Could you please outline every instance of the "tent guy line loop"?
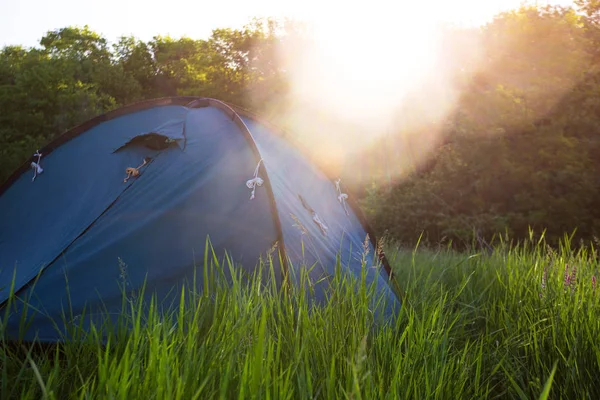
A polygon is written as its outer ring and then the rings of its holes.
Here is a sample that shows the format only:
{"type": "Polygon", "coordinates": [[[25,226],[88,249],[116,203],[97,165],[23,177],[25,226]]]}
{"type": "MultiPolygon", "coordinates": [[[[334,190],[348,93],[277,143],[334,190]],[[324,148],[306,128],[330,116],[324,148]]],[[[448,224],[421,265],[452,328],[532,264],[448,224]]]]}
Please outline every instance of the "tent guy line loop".
{"type": "Polygon", "coordinates": [[[42,155],[43,154],[38,151],[40,150],[36,150],[36,153],[32,156],[36,157],[37,155],[38,159],[36,164],[36,162],[32,161],[30,165],[34,170],[34,175],[32,179],[32,182],[36,179],[37,175],[41,174],[44,171],[41,167],[40,162],[42,155]]]}
{"type": "Polygon", "coordinates": [[[140,172],[139,170],[149,162],[149,157],[145,157],[142,164],[136,168],[131,167],[127,168],[126,169],[125,173],[126,171],[127,176],[124,180],[123,182],[126,183],[131,177],[135,177],[139,176],[140,172]]]}
{"type": "Polygon", "coordinates": [[[298,195],[299,198],[303,206],[311,215],[313,220],[318,226],[324,236],[326,236],[329,228],[327,226],[321,219],[313,208],[308,205],[305,200],[301,195],[298,195]]]}
{"type": "Polygon", "coordinates": [[[327,236],[327,230],[329,229],[325,224],[320,218],[316,212],[313,212],[313,213],[312,217],[314,222],[318,225],[323,235],[327,236]]]}
{"type": "Polygon", "coordinates": [[[264,182],[263,179],[258,176],[260,164],[263,162],[263,159],[260,159],[255,169],[254,173],[254,177],[246,182],[246,186],[250,189],[252,189],[250,200],[253,200],[255,197],[255,193],[257,185],[258,187],[262,186],[264,182]]]}
{"type": "Polygon", "coordinates": [[[342,205],[347,216],[349,216],[349,212],[346,205],[346,201],[348,198],[348,194],[342,192],[341,189],[340,185],[341,179],[339,178],[335,181],[336,189],[338,193],[337,199],[342,205]]]}

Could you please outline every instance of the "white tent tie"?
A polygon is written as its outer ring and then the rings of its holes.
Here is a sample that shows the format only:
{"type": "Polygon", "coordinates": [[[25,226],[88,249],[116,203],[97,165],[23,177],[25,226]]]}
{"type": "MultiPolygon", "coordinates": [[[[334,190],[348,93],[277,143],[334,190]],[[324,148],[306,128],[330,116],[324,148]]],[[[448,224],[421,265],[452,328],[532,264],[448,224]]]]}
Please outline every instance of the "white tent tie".
{"type": "Polygon", "coordinates": [[[252,189],[250,200],[253,200],[255,197],[255,193],[257,185],[258,187],[262,186],[264,182],[263,179],[258,176],[259,170],[260,165],[263,160],[261,158],[258,163],[254,172],[254,177],[246,182],[246,186],[250,189],[252,189]]]}
{"type": "Polygon", "coordinates": [[[335,181],[336,187],[338,194],[337,198],[338,200],[343,206],[346,215],[349,215],[347,208],[345,203],[348,198],[348,196],[346,193],[342,193],[340,185],[341,179],[339,179],[335,181]]]}
{"type": "Polygon", "coordinates": [[[143,162],[141,165],[136,168],[131,167],[127,168],[126,169],[125,173],[126,171],[127,176],[126,177],[123,181],[125,183],[132,177],[136,177],[140,175],[140,171],[139,170],[148,163],[148,158],[144,158],[143,162]]]}
{"type": "Polygon", "coordinates": [[[324,235],[328,234],[327,233],[328,228],[320,218],[315,211],[314,213],[313,211],[313,220],[319,227],[324,235]]]}
{"type": "Polygon", "coordinates": [[[37,163],[32,161],[30,165],[34,170],[34,175],[32,179],[32,182],[36,179],[37,175],[41,174],[43,171],[42,166],[41,168],[40,162],[42,155],[43,154],[38,151],[40,150],[36,150],[36,153],[32,156],[36,157],[37,156],[38,158],[37,163]]]}

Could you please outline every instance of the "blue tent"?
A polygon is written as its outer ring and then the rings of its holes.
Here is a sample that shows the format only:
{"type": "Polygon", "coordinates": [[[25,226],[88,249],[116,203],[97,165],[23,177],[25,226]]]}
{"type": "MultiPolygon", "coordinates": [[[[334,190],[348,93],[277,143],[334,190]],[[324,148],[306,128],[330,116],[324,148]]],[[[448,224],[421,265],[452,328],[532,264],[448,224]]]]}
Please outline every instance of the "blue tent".
{"type": "MultiPolygon", "coordinates": [[[[316,281],[333,275],[338,255],[344,272],[360,277],[363,267],[364,243],[368,235],[369,257],[366,267],[367,283],[373,283],[388,300],[388,311],[400,304],[390,284],[389,268],[384,257],[373,257],[375,238],[340,182],[329,178],[274,127],[243,110],[214,99],[179,97],[142,102],[109,112],[67,132],[36,154],[0,187],[0,305],[0,320],[4,315],[8,298],[14,293],[22,301],[12,301],[4,331],[9,338],[16,337],[24,313],[32,319],[23,340],[58,341],[64,333],[60,325],[66,308],[72,316],[101,309],[105,312],[118,312],[122,306],[122,282],[126,278],[127,290],[138,290],[144,283],[146,292],[161,297],[202,268],[207,236],[217,255],[225,252],[241,268],[252,271],[260,258],[276,245],[285,262],[278,264],[277,278],[281,280],[286,270],[311,265],[310,277],[316,281]]],[[[324,297],[326,288],[322,284],[315,297],[324,297]]],[[[200,288],[202,275],[195,273],[200,288]]]]}

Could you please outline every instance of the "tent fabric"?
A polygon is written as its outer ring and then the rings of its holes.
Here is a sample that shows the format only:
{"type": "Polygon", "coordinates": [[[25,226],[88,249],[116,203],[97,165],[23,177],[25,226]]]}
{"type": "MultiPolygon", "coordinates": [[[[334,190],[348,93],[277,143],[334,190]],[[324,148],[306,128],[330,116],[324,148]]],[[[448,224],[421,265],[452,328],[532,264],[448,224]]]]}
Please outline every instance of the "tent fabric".
{"type": "Polygon", "coordinates": [[[261,154],[266,160],[265,165],[273,187],[273,192],[277,205],[277,211],[283,227],[284,243],[304,243],[303,252],[300,246],[286,246],[289,257],[306,265],[318,265],[310,271],[313,282],[325,282],[323,278],[334,276],[337,256],[341,259],[341,266],[355,276],[361,276],[363,257],[368,263],[366,273],[366,284],[376,283],[379,292],[385,292],[388,298],[392,298],[393,294],[387,280],[376,268],[371,268],[375,251],[372,242],[367,239],[367,233],[354,212],[346,214],[347,209],[339,200],[335,185],[327,176],[285,140],[260,123],[249,118],[242,118],[252,133],[261,154]],[[327,228],[324,234],[319,224],[313,220],[314,212],[327,228]],[[303,235],[303,227],[308,233],[303,235]]]}
{"type": "MultiPolygon", "coordinates": [[[[67,134],[68,140],[42,150],[41,166],[45,170],[32,181],[33,171],[25,165],[0,192],[0,309],[6,304],[12,290],[22,301],[12,303],[4,334],[15,339],[19,334],[23,317],[32,317],[29,327],[20,340],[57,341],[64,337],[66,328],[62,324],[65,312],[72,316],[117,313],[122,309],[122,289],[135,294],[144,284],[146,292],[167,300],[185,282],[194,278],[201,289],[203,261],[207,238],[217,254],[227,253],[237,265],[251,273],[261,257],[278,241],[289,262],[279,268],[299,269],[303,265],[312,266],[310,279],[324,282],[316,293],[318,300],[325,297],[327,277],[333,275],[337,255],[346,273],[360,277],[365,242],[369,250],[369,263],[373,262],[375,252],[371,241],[364,242],[368,233],[354,210],[347,212],[338,200],[335,184],[293,146],[271,129],[249,116],[241,116],[225,103],[209,99],[174,98],[118,111],[67,134]],[[265,184],[256,187],[254,199],[246,182],[253,178],[256,166],[265,184]],[[126,179],[126,169],[139,167],[139,175],[126,179]],[[314,221],[316,212],[322,225],[314,221]]],[[[389,277],[383,267],[372,268],[368,266],[366,279],[388,298],[389,313],[400,304],[389,284],[389,277]]],[[[282,271],[277,270],[277,279],[282,280],[282,271]]]]}

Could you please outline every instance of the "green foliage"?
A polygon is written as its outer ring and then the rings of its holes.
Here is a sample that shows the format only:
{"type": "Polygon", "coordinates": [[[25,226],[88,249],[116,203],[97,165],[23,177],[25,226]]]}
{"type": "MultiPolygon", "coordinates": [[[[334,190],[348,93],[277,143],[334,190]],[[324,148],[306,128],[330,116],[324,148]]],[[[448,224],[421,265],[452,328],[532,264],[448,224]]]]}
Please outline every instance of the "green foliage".
{"type": "MultiPolygon", "coordinates": [[[[55,347],[13,346],[3,342],[0,348],[0,398],[182,398],[392,398],[599,398],[600,386],[596,377],[600,364],[600,326],[597,320],[600,299],[594,278],[599,274],[598,253],[585,247],[574,251],[566,239],[558,250],[552,250],[542,241],[529,240],[517,248],[501,242],[491,254],[460,254],[449,250],[387,249],[398,280],[404,292],[403,307],[396,321],[375,326],[373,316],[375,293],[359,280],[332,279],[332,299],[319,306],[311,306],[306,295],[306,276],[302,273],[301,284],[278,291],[268,279],[258,279],[260,273],[244,278],[235,272],[231,286],[222,279],[224,271],[234,267],[228,263],[211,265],[209,257],[198,271],[206,277],[203,292],[181,291],[184,307],[160,314],[156,303],[140,304],[138,299],[125,298],[120,326],[98,325],[88,334],[78,335],[78,326],[70,327],[75,339],[55,347]]],[[[268,261],[260,266],[267,276],[272,276],[272,266],[268,261]]]]}
{"type": "MultiPolygon", "coordinates": [[[[530,229],[545,230],[548,241],[555,245],[564,234],[576,231],[576,238],[590,240],[600,235],[598,165],[600,142],[600,64],[595,58],[596,49],[587,20],[570,9],[546,7],[542,8],[524,8],[500,15],[478,33],[484,52],[472,78],[461,78],[462,91],[456,106],[437,131],[442,140],[440,145],[408,174],[391,186],[382,186],[366,200],[366,207],[378,229],[405,243],[414,243],[421,234],[432,244],[451,240],[456,246],[469,247],[474,239],[490,241],[495,235],[507,233],[518,240],[526,238],[530,229]]],[[[417,130],[400,133],[416,136],[417,130]]]]}
{"type": "Polygon", "coordinates": [[[600,22],[600,1],[596,0],[574,0],[574,2],[584,13],[587,18],[594,22],[600,22]]]}

